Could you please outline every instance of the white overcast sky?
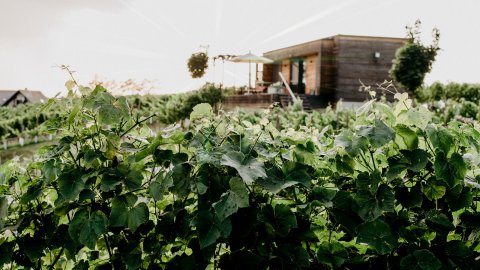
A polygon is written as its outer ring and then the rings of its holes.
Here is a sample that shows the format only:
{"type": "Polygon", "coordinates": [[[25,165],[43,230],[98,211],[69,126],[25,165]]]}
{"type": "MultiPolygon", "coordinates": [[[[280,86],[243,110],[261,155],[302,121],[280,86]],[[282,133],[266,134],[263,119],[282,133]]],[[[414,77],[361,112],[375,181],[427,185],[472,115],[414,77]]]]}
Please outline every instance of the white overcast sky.
{"type": "Polygon", "coordinates": [[[157,93],[170,93],[194,89],[208,80],[219,82],[223,80],[226,85],[247,85],[248,64],[218,63],[214,69],[211,62],[209,71],[203,79],[191,79],[187,71],[186,62],[191,53],[200,50],[200,45],[209,45],[209,55],[254,53],[259,55],[267,51],[338,34],[405,37],[405,25],[412,24],[417,18],[422,21],[424,42],[429,42],[431,29],[436,26],[441,32],[440,46],[442,50],[426,83],[435,81],[480,82],[480,53],[480,0],[474,0],[239,0],[168,0],[0,0],[0,89],[38,89],[51,96],[65,88],[66,74],[55,66],[66,64],[76,71],[76,76],[81,83],[85,84],[92,80],[96,74],[103,79],[122,81],[131,78],[140,81],[144,79],[156,80],[157,93]]]}

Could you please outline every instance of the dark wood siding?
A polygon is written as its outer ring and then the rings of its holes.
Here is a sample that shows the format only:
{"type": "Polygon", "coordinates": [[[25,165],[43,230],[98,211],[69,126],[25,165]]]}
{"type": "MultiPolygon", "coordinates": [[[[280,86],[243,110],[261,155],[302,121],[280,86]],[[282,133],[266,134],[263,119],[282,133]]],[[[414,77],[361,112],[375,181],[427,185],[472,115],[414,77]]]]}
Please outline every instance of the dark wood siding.
{"type": "Polygon", "coordinates": [[[319,64],[320,72],[320,83],[320,89],[319,94],[326,99],[330,101],[333,99],[336,88],[336,78],[337,74],[336,63],[336,48],[335,43],[333,39],[324,39],[321,50],[320,59],[320,66],[319,64]]]}
{"type": "Polygon", "coordinates": [[[270,83],[274,83],[280,80],[279,77],[278,73],[280,70],[280,64],[272,63],[274,64],[264,64],[263,67],[263,73],[262,78],[264,82],[270,83]]]}
{"type": "MultiPolygon", "coordinates": [[[[382,39],[380,38],[374,39],[337,36],[335,42],[337,48],[336,65],[337,74],[336,79],[336,83],[335,100],[342,99],[346,101],[364,101],[367,97],[366,93],[359,91],[362,83],[367,86],[372,86],[372,90],[375,90],[377,85],[382,83],[386,80],[391,80],[389,74],[395,54],[396,50],[406,42],[402,39],[382,39]],[[380,58],[374,59],[374,52],[380,52],[380,58]]],[[[387,98],[392,99],[392,95],[387,95],[387,98]]]]}

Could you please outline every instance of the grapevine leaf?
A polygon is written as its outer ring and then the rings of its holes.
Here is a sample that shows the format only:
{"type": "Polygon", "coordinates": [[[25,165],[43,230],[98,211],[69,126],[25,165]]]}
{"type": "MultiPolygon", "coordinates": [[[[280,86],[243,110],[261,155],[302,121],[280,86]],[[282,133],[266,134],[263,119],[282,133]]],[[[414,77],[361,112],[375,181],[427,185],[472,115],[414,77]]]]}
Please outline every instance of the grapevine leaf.
{"type": "Polygon", "coordinates": [[[402,155],[408,160],[408,169],[414,172],[419,172],[424,169],[428,162],[428,158],[429,154],[425,150],[419,149],[415,149],[411,151],[407,150],[401,150],[402,155]]]}
{"type": "Polygon", "coordinates": [[[360,173],[357,177],[356,186],[358,190],[367,191],[371,191],[374,195],[377,191],[378,187],[382,180],[380,173],[380,172],[376,171],[371,174],[364,172],[360,173]]]}
{"type": "Polygon", "coordinates": [[[430,184],[426,186],[423,191],[426,197],[431,201],[440,199],[444,196],[446,192],[446,188],[443,186],[441,186],[433,184],[430,184]]]}
{"type": "Polygon", "coordinates": [[[2,254],[2,256],[0,256],[0,267],[1,267],[5,264],[6,264],[10,263],[12,259],[13,253],[12,251],[14,250],[15,246],[16,245],[14,241],[10,242],[4,242],[0,244],[0,254],[2,254]]]}
{"type": "Polygon", "coordinates": [[[161,133],[159,133],[150,143],[148,146],[143,149],[139,151],[135,154],[135,160],[136,162],[140,161],[144,159],[148,156],[155,153],[156,150],[158,146],[159,146],[166,143],[164,138],[163,138],[161,133]]]}
{"type": "Polygon", "coordinates": [[[71,80],[69,80],[65,82],[65,86],[67,89],[69,93],[71,93],[76,84],[75,81],[71,80]]]}
{"type": "Polygon", "coordinates": [[[410,270],[439,270],[442,266],[441,262],[435,256],[435,255],[428,250],[423,249],[421,250],[416,250],[412,253],[403,258],[400,262],[401,269],[410,270]]]}
{"type": "Polygon", "coordinates": [[[75,118],[81,109],[81,108],[80,104],[76,104],[73,109],[72,109],[66,122],[70,125],[74,123],[72,122],[76,119],[75,118]]]}
{"type": "Polygon", "coordinates": [[[259,162],[256,158],[249,156],[245,157],[244,153],[233,151],[222,156],[221,164],[227,166],[235,168],[246,184],[252,184],[255,180],[259,178],[263,178],[267,176],[264,168],[263,164],[259,162]]]}
{"type": "Polygon", "coordinates": [[[144,178],[141,171],[131,168],[130,169],[126,175],[125,180],[124,178],[124,183],[128,190],[134,190],[140,188],[142,184],[142,182],[144,178]]]}
{"type": "Polygon", "coordinates": [[[133,164],[128,165],[124,164],[121,164],[117,167],[108,169],[106,173],[103,175],[101,183],[101,191],[109,191],[115,189],[116,186],[122,183],[125,185],[128,190],[134,190],[139,188],[142,184],[144,178],[140,167],[133,164]]]}
{"type": "Polygon", "coordinates": [[[376,100],[377,99],[372,99],[367,102],[365,102],[362,106],[357,109],[356,114],[358,116],[365,114],[368,112],[369,112],[373,105],[376,100]]]}
{"type": "Polygon", "coordinates": [[[344,148],[345,148],[345,150],[351,157],[355,157],[359,154],[361,150],[366,149],[368,146],[368,139],[364,137],[356,135],[355,135],[349,130],[344,130],[336,137],[334,143],[336,146],[340,146],[344,148]]]}
{"type": "Polygon", "coordinates": [[[200,246],[202,249],[211,245],[215,243],[219,238],[224,237],[229,237],[232,227],[230,219],[226,219],[222,221],[216,219],[214,215],[208,210],[204,210],[199,212],[192,222],[192,224],[196,227],[199,237],[200,246]]]}
{"type": "Polygon", "coordinates": [[[374,126],[369,126],[361,127],[358,133],[360,135],[366,137],[374,148],[380,147],[386,144],[395,138],[395,131],[391,128],[386,125],[383,121],[376,119],[374,126]]]}
{"type": "Polygon", "coordinates": [[[380,207],[381,210],[385,212],[394,212],[395,202],[393,190],[387,185],[383,184],[379,186],[379,187],[376,194],[376,198],[380,207]]]}
{"type": "Polygon", "coordinates": [[[138,199],[135,195],[131,194],[126,195],[117,197],[112,201],[112,209],[109,221],[111,226],[118,227],[124,226],[129,228],[130,230],[135,231],[139,226],[147,221],[149,217],[149,213],[147,205],[143,202],[136,204],[138,199]]]}
{"type": "Polygon", "coordinates": [[[285,161],[283,165],[281,170],[276,166],[268,166],[266,170],[267,177],[258,179],[257,182],[270,192],[275,194],[282,190],[286,188],[300,183],[304,185],[304,186],[308,186],[311,178],[307,171],[307,167],[304,165],[296,162],[290,161],[285,161]]]}
{"type": "Polygon", "coordinates": [[[399,124],[395,127],[396,135],[395,141],[396,141],[400,148],[401,149],[406,149],[413,150],[418,148],[418,146],[419,140],[417,135],[416,132],[409,127],[408,126],[399,124]]]}
{"type": "Polygon", "coordinates": [[[347,155],[342,155],[344,156],[337,155],[335,158],[335,166],[336,170],[340,173],[343,173],[349,175],[349,174],[353,175],[354,173],[355,164],[355,160],[349,156],[347,155]]]}
{"type": "Polygon", "coordinates": [[[329,266],[333,268],[337,268],[341,266],[348,258],[348,252],[344,246],[341,243],[334,241],[330,242],[323,242],[317,251],[317,257],[320,262],[329,266]]]}
{"type": "Polygon", "coordinates": [[[173,157],[173,152],[170,150],[155,149],[153,154],[153,158],[155,162],[155,163],[167,166],[169,165],[173,157]]]}
{"type": "Polygon", "coordinates": [[[212,164],[216,166],[219,166],[222,155],[222,153],[217,151],[209,151],[202,148],[196,150],[197,161],[200,165],[205,164],[212,164]]]}
{"type": "Polygon", "coordinates": [[[189,176],[191,170],[191,166],[189,164],[185,163],[183,164],[178,164],[174,166],[171,172],[171,174],[167,175],[167,178],[173,178],[170,180],[166,180],[168,181],[172,181],[173,185],[171,189],[172,192],[180,196],[187,196],[190,189],[191,180],[189,176]]]}
{"type": "Polygon", "coordinates": [[[65,173],[60,174],[58,178],[59,192],[65,199],[70,200],[74,200],[80,193],[85,187],[85,183],[81,176],[83,175],[79,171],[75,170],[70,171],[65,173]]]}
{"type": "Polygon", "coordinates": [[[236,177],[230,180],[230,190],[225,193],[221,196],[220,200],[214,203],[213,207],[219,220],[222,221],[231,215],[237,212],[239,208],[248,207],[249,203],[248,198],[248,192],[245,184],[240,178],[236,177]]]}
{"type": "Polygon", "coordinates": [[[418,184],[410,188],[404,187],[397,187],[395,191],[395,197],[400,203],[403,207],[410,208],[421,207],[423,200],[421,186],[418,184]]]}
{"type": "Polygon", "coordinates": [[[5,223],[5,219],[8,215],[8,201],[6,196],[0,196],[0,230],[1,232],[3,228],[5,223]]]}
{"type": "Polygon", "coordinates": [[[357,209],[358,214],[362,219],[367,220],[374,220],[380,216],[381,214],[381,210],[375,198],[370,192],[364,191],[360,191],[356,194],[355,199],[355,201],[358,206],[358,211],[357,209]]]}
{"type": "Polygon", "coordinates": [[[473,195],[471,191],[472,190],[464,189],[463,190],[460,194],[449,194],[447,197],[447,202],[449,206],[451,211],[456,211],[467,207],[471,205],[473,201],[473,195]]]}
{"type": "Polygon", "coordinates": [[[396,156],[389,157],[387,161],[388,161],[388,166],[386,176],[387,180],[391,181],[407,169],[408,165],[408,160],[406,160],[403,156],[399,155],[394,155],[396,156]]]}
{"type": "Polygon", "coordinates": [[[357,243],[365,243],[374,248],[379,254],[383,255],[387,254],[394,249],[397,243],[397,240],[392,233],[390,228],[388,224],[383,221],[378,220],[367,222],[358,226],[357,230],[358,234],[357,239],[357,243]]]}
{"type": "Polygon", "coordinates": [[[42,168],[43,174],[45,178],[45,181],[48,183],[56,179],[56,177],[60,174],[61,170],[60,165],[58,161],[54,159],[51,159],[44,163],[42,168]]]}
{"type": "Polygon", "coordinates": [[[80,192],[79,197],[79,202],[82,202],[88,200],[94,200],[96,195],[92,190],[88,189],[84,189],[80,192]]]}
{"type": "Polygon", "coordinates": [[[315,186],[310,194],[310,198],[311,200],[315,200],[323,204],[324,204],[325,207],[330,208],[333,206],[333,200],[337,192],[335,189],[322,187],[318,186],[315,186]]]}
{"type": "Polygon", "coordinates": [[[285,179],[289,182],[294,182],[303,184],[304,186],[308,186],[310,181],[313,178],[308,174],[307,170],[307,166],[303,165],[303,164],[291,161],[285,161],[283,164],[282,169],[285,179]]]}
{"type": "Polygon", "coordinates": [[[94,108],[98,113],[98,119],[101,124],[109,125],[114,124],[120,121],[123,117],[127,117],[129,114],[129,109],[128,104],[125,97],[121,97],[117,99],[110,94],[106,92],[102,92],[97,95],[94,104],[94,108]]]}
{"type": "Polygon", "coordinates": [[[125,263],[127,267],[128,270],[132,270],[141,269],[140,266],[142,262],[142,249],[141,251],[140,247],[137,247],[132,250],[129,250],[128,253],[124,254],[122,259],[125,263]]]}
{"type": "MultiPolygon", "coordinates": [[[[428,109],[423,107],[424,106],[420,106],[416,108],[410,108],[407,110],[402,111],[398,116],[397,118],[397,122],[400,123],[404,123],[408,125],[412,125],[417,127],[423,129],[432,121],[432,114],[428,109]]],[[[411,104],[412,100],[410,99],[406,101],[411,104]]],[[[396,103],[399,104],[401,103],[396,103]]]]}
{"type": "Polygon", "coordinates": [[[164,194],[168,192],[168,188],[172,187],[173,185],[173,179],[170,177],[164,177],[161,173],[156,179],[156,180],[152,182],[149,186],[149,194],[155,199],[153,200],[159,201],[163,199],[164,194]]]}
{"type": "Polygon", "coordinates": [[[39,197],[43,192],[42,182],[38,182],[34,184],[32,184],[28,187],[27,191],[21,198],[20,202],[24,204],[25,204],[39,197]]]}
{"type": "Polygon", "coordinates": [[[345,191],[340,189],[335,195],[333,199],[333,211],[331,211],[332,215],[337,223],[342,225],[342,226],[349,235],[355,235],[355,230],[357,226],[363,222],[363,221],[353,209],[352,209],[355,202],[350,192],[345,191]]]}
{"type": "Polygon", "coordinates": [[[97,211],[92,213],[85,209],[80,209],[82,210],[77,211],[75,215],[69,225],[68,231],[71,237],[71,238],[88,247],[93,250],[97,241],[100,236],[106,231],[107,221],[107,217],[101,211],[97,211]]]}
{"type": "Polygon", "coordinates": [[[438,232],[446,232],[451,231],[455,229],[455,227],[445,214],[444,214],[437,210],[432,210],[427,213],[425,220],[425,222],[429,227],[438,232]]]}
{"type": "Polygon", "coordinates": [[[301,246],[296,246],[289,244],[284,244],[286,245],[281,245],[275,250],[274,254],[280,258],[282,258],[282,262],[284,269],[290,269],[295,270],[306,269],[310,266],[309,255],[305,249],[301,246]]]}
{"type": "Polygon", "coordinates": [[[84,155],[84,159],[87,164],[90,164],[96,160],[99,156],[95,150],[91,149],[90,149],[86,151],[84,155]]]}
{"type": "Polygon", "coordinates": [[[105,191],[109,191],[114,190],[117,185],[121,184],[122,181],[121,180],[120,176],[117,176],[115,172],[116,171],[110,170],[109,173],[104,174],[102,177],[101,183],[100,190],[105,191]]]}
{"type": "MultiPolygon", "coordinates": [[[[316,152],[315,146],[312,146],[313,149],[309,149],[303,145],[299,144],[300,145],[297,145],[293,151],[293,153],[297,161],[304,164],[314,167],[317,167],[320,162],[320,159],[316,152]]],[[[305,144],[309,145],[314,144],[310,141],[309,141],[305,144]]]]}
{"type": "Polygon", "coordinates": [[[89,262],[85,260],[80,260],[73,268],[72,270],[88,270],[89,268],[89,262]]]}
{"type": "Polygon", "coordinates": [[[460,184],[464,180],[467,170],[465,162],[460,154],[456,153],[452,154],[450,160],[445,156],[444,152],[437,152],[437,153],[434,165],[435,172],[437,179],[442,180],[446,183],[448,187],[452,188],[460,184]]]}
{"type": "Polygon", "coordinates": [[[465,258],[471,256],[472,252],[468,246],[463,241],[459,240],[454,240],[447,242],[445,245],[445,249],[448,255],[457,257],[461,258],[465,258]]]}
{"type": "Polygon", "coordinates": [[[277,204],[274,209],[271,205],[266,205],[266,206],[259,215],[258,219],[263,222],[264,222],[267,229],[271,234],[277,234],[281,236],[286,236],[292,228],[297,228],[297,222],[295,214],[291,211],[289,206],[282,204],[277,204]]]}
{"type": "Polygon", "coordinates": [[[213,114],[212,106],[210,104],[206,103],[200,103],[202,104],[198,104],[193,107],[193,110],[190,115],[190,120],[193,121],[197,119],[208,118],[206,117],[211,117],[213,114]]]}
{"type": "Polygon", "coordinates": [[[448,157],[454,150],[454,140],[453,136],[449,133],[447,129],[443,127],[439,127],[437,128],[431,125],[428,125],[425,129],[429,140],[430,140],[434,149],[443,152],[448,157]]]}
{"type": "Polygon", "coordinates": [[[45,250],[44,247],[45,243],[43,239],[36,237],[31,237],[29,234],[17,239],[17,243],[22,250],[23,250],[25,255],[27,255],[28,259],[30,259],[30,261],[36,261],[40,258],[45,254],[45,250]]]}
{"type": "Polygon", "coordinates": [[[396,118],[393,112],[393,108],[390,106],[386,104],[377,102],[376,104],[375,102],[375,109],[376,109],[381,112],[381,113],[384,117],[383,119],[390,125],[394,125],[396,118]]]}
{"type": "Polygon", "coordinates": [[[374,220],[380,216],[381,216],[382,212],[392,212],[394,209],[394,194],[389,186],[382,184],[378,189],[377,193],[374,195],[368,191],[360,190],[355,196],[355,200],[357,207],[357,213],[363,220],[368,221],[374,220]]]}

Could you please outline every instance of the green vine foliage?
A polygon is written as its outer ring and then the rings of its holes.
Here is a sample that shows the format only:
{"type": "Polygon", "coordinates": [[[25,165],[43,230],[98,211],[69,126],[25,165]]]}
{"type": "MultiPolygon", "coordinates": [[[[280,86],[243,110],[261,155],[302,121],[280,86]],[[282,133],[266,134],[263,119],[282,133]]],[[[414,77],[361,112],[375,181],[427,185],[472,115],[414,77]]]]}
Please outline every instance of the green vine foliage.
{"type": "Polygon", "coordinates": [[[191,56],[188,60],[187,65],[192,78],[199,78],[203,77],[208,67],[208,62],[209,58],[206,52],[199,52],[191,55],[191,56]]]}
{"type": "Polygon", "coordinates": [[[320,130],[312,126],[304,126],[298,129],[277,129],[268,114],[257,123],[251,123],[237,113],[214,114],[211,105],[201,104],[192,108],[190,129],[166,128],[153,137],[145,137],[145,118],[135,117],[124,97],[114,97],[101,87],[86,92],[80,103],[71,103],[67,113],[49,124],[61,134],[57,144],[41,148],[39,158],[24,167],[11,161],[0,168],[0,266],[9,269],[284,269],[479,269],[479,244],[478,171],[480,134],[477,124],[464,124],[453,121],[446,126],[431,123],[432,113],[423,107],[414,107],[406,95],[397,94],[398,103],[392,107],[371,101],[359,109],[349,125],[333,132],[327,127],[320,130]]]}
{"type": "Polygon", "coordinates": [[[15,107],[0,107],[0,138],[14,137],[26,134],[38,134],[40,131],[38,127],[49,119],[56,117],[56,111],[61,110],[61,106],[55,106],[48,110],[41,110],[47,104],[38,103],[36,104],[21,104],[15,107]]]}
{"type": "MultiPolygon", "coordinates": [[[[207,83],[195,91],[172,95],[133,95],[125,97],[133,110],[140,116],[146,117],[156,111],[156,115],[151,122],[158,122],[162,124],[171,124],[182,120],[188,118],[195,105],[202,103],[208,103],[212,105],[220,103],[223,97],[221,89],[210,83],[207,83]]],[[[0,107],[0,139],[30,135],[45,134],[44,124],[47,120],[56,119],[63,112],[68,105],[64,99],[58,99],[55,103],[50,102],[48,103],[24,104],[14,107],[0,107]]],[[[69,101],[70,103],[83,102],[75,98],[69,101]]],[[[89,91],[86,87],[81,89],[89,91]]]]}

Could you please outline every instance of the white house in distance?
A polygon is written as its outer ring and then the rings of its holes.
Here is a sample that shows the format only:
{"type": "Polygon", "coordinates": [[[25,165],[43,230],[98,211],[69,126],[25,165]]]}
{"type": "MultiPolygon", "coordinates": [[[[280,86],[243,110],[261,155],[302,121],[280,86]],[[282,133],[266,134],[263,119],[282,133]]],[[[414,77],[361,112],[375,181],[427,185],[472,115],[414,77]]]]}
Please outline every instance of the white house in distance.
{"type": "Polygon", "coordinates": [[[0,106],[10,106],[14,107],[20,104],[29,103],[42,103],[47,101],[49,98],[45,97],[41,91],[36,91],[25,89],[23,90],[0,90],[0,106]]]}

